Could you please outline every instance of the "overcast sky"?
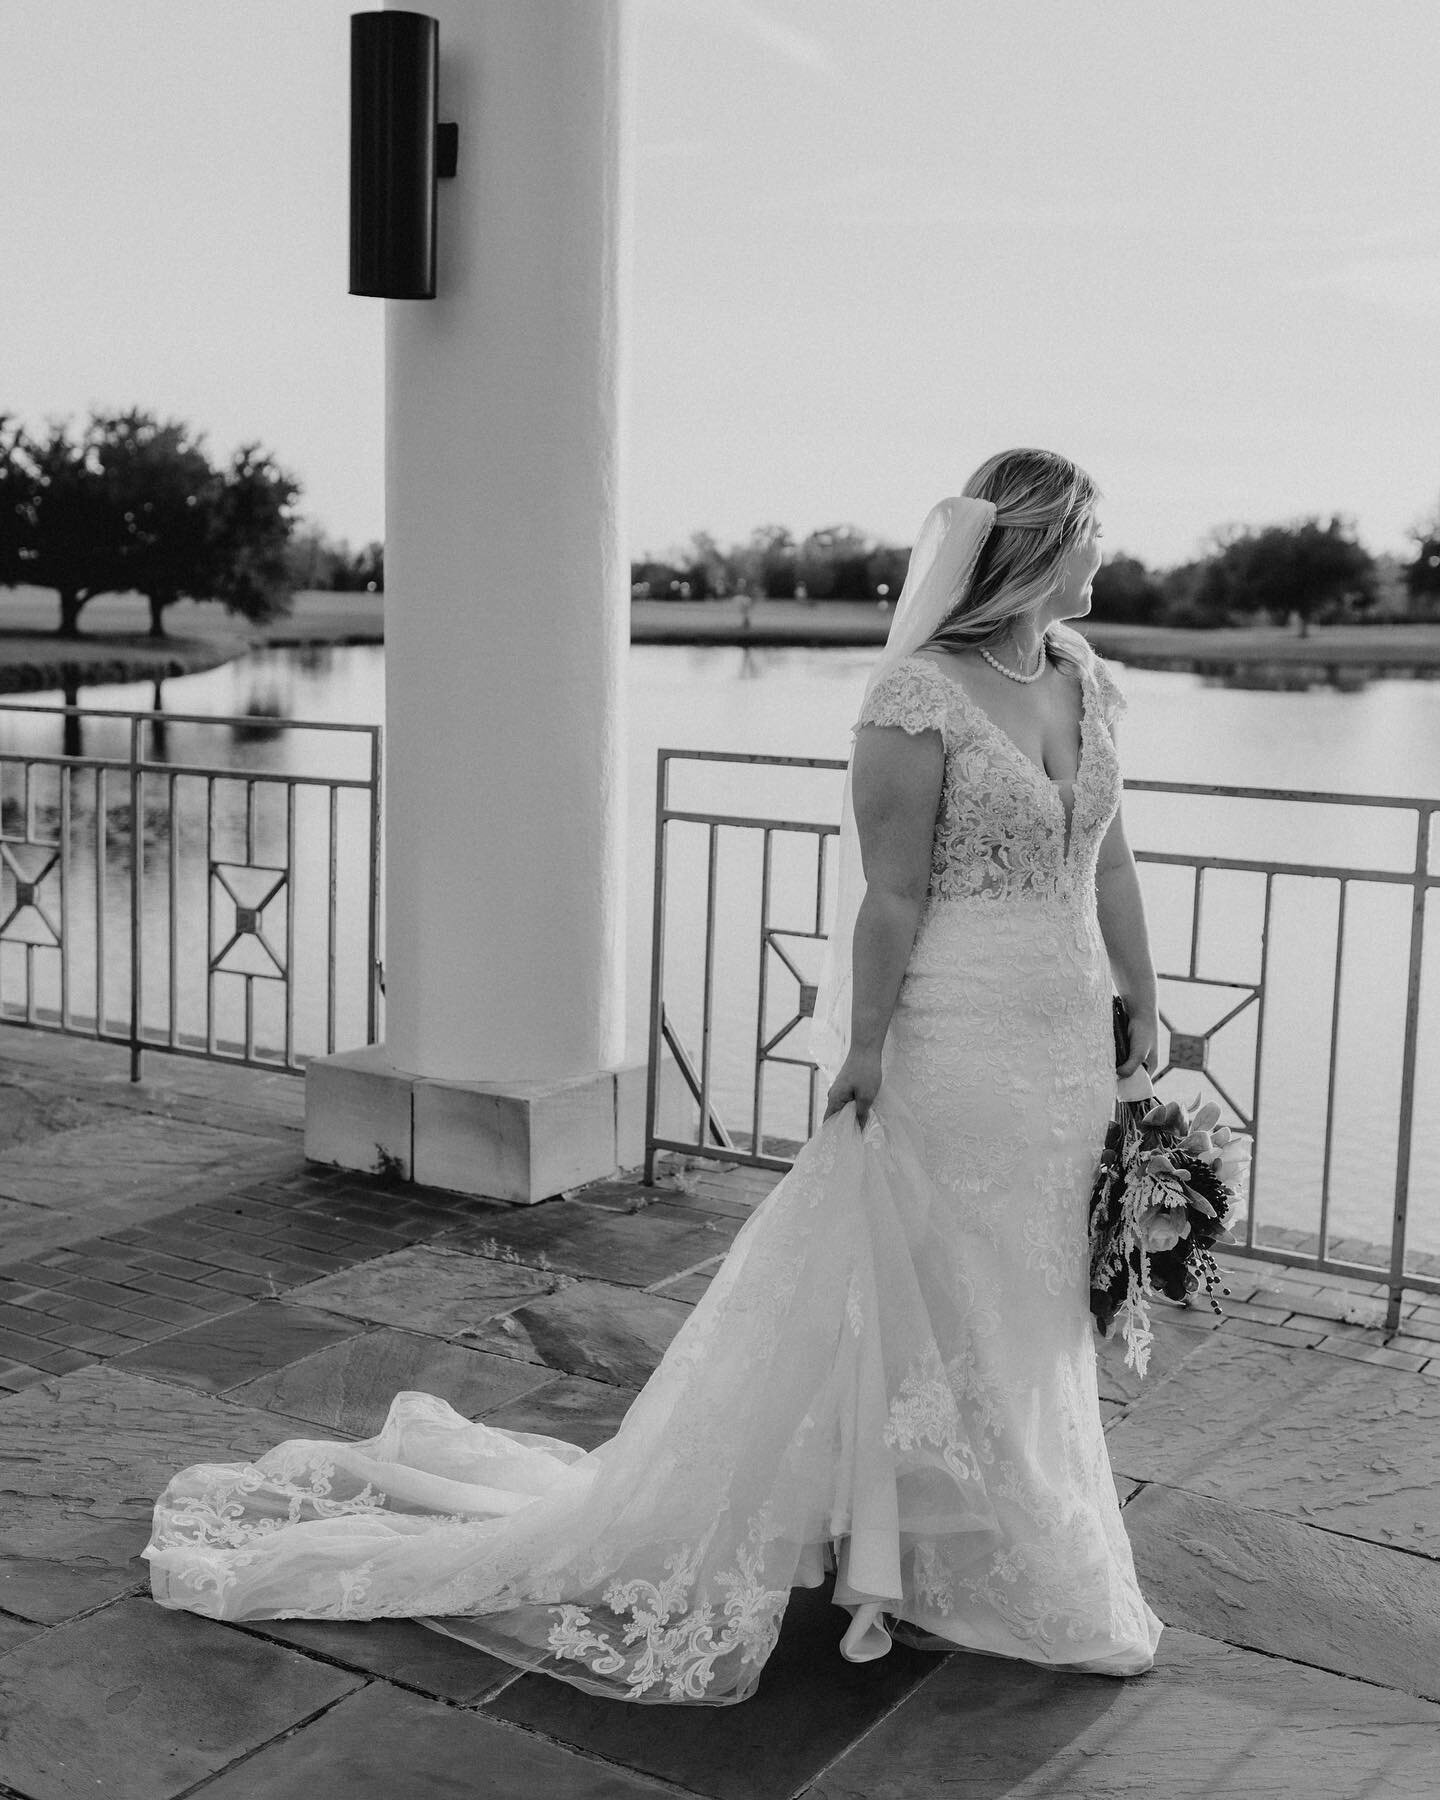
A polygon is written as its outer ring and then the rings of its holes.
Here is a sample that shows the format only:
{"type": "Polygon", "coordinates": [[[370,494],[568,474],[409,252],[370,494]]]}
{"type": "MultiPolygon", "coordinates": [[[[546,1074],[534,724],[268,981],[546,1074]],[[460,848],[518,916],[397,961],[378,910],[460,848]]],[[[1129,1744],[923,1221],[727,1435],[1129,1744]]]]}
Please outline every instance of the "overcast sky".
{"type": "MultiPolygon", "coordinates": [[[[635,0],[637,124],[630,549],[658,551],[703,527],[727,541],[769,521],[803,532],[842,521],[908,543],[928,507],[994,449],[1025,442],[1059,448],[1087,466],[1107,493],[1106,545],[1164,565],[1190,556],[1214,526],[1342,511],[1373,550],[1405,550],[1405,531],[1440,499],[1440,10],[1435,0],[635,0]]],[[[382,532],[380,303],[345,294],[349,12],[333,0],[0,0],[0,405],[36,421],[90,406],[140,404],[203,426],[218,453],[257,437],[304,481],[304,508],[335,534],[363,540],[382,532]]]]}

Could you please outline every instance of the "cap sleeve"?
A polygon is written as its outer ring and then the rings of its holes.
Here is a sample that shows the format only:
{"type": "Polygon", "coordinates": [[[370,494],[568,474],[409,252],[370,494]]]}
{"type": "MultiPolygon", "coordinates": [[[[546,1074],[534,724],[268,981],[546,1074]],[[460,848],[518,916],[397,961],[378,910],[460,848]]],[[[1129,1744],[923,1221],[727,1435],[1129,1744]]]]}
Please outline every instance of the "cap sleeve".
{"type": "Polygon", "coordinates": [[[1127,706],[1126,698],[1115,676],[1112,664],[1097,655],[1092,659],[1091,672],[1099,699],[1101,712],[1107,729],[1112,732],[1127,706]]]}
{"type": "Polygon", "coordinates": [[[924,660],[912,658],[898,664],[877,682],[865,700],[853,731],[867,725],[899,727],[912,734],[932,729],[943,731],[945,720],[953,699],[952,684],[924,660]]]}

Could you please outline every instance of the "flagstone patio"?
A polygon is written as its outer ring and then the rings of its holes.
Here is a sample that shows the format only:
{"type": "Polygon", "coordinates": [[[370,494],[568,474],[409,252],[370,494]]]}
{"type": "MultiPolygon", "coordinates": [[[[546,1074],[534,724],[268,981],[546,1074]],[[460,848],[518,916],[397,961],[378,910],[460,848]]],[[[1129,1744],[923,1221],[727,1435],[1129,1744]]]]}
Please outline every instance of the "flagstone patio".
{"type": "Polygon", "coordinates": [[[838,1657],[843,1618],[823,1590],[797,1591],[756,1697],[736,1708],[700,1710],[607,1703],[505,1665],[407,1621],[226,1625],[154,1606],[140,1559],[153,1497],[181,1464],[254,1455],[286,1435],[371,1433],[397,1387],[427,1387],[473,1417],[591,1445],[610,1435],[771,1177],[735,1166],[677,1170],[651,1189],[637,1179],[600,1183],[526,1211],[305,1165],[298,1081],[157,1055],[132,1087],[124,1051],[0,1026],[0,1793],[19,1798],[416,1800],[595,1800],[670,1794],[717,1800],[911,1800],[917,1796],[1193,1797],[1434,1798],[1440,1785],[1440,1301],[1408,1295],[1399,1333],[1384,1338],[1376,1290],[1319,1275],[1233,1259],[1226,1315],[1166,1308],[1145,1382],[1102,1345],[1102,1392],[1116,1477],[1145,1591],[1168,1626],[1154,1672],[1133,1682],[1060,1675],[980,1656],[903,1651],[858,1667],[838,1657]]]}

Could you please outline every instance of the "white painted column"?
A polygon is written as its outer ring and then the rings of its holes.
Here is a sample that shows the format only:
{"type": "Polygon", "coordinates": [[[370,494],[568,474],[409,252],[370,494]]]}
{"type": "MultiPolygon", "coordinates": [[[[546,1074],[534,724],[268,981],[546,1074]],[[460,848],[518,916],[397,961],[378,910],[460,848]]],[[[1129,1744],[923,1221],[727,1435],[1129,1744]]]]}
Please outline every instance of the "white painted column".
{"type": "Polygon", "coordinates": [[[459,123],[458,176],[439,184],[437,299],[386,302],[386,527],[385,1044],[313,1062],[307,1070],[306,1153],[314,1160],[395,1173],[465,1192],[532,1201],[636,1163],[643,1154],[643,1067],[625,1061],[623,680],[629,633],[628,563],[623,531],[621,396],[629,243],[628,0],[424,0],[440,21],[439,117],[459,123]]]}
{"type": "Polygon", "coordinates": [[[386,485],[386,1040],[391,1059],[404,1071],[454,1080],[498,1081],[583,1075],[624,1057],[623,683],[628,637],[628,564],[621,538],[621,351],[628,216],[623,0],[427,0],[440,22],[440,117],[459,121],[459,175],[439,186],[437,299],[387,302],[386,485]]]}

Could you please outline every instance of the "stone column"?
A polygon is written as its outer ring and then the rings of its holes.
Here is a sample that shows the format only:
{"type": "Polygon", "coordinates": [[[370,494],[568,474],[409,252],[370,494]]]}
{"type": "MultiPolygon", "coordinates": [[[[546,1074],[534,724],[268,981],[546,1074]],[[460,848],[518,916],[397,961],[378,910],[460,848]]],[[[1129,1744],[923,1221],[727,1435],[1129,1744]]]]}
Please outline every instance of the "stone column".
{"type": "Polygon", "coordinates": [[[629,228],[627,0],[429,0],[440,24],[440,117],[459,122],[458,176],[439,185],[437,299],[386,304],[386,542],[385,1045],[313,1064],[307,1079],[307,1155],[356,1168],[393,1161],[420,1182],[527,1201],[637,1161],[642,1078],[625,1060],[623,679],[628,642],[628,568],[622,496],[622,349],[629,228]]]}

